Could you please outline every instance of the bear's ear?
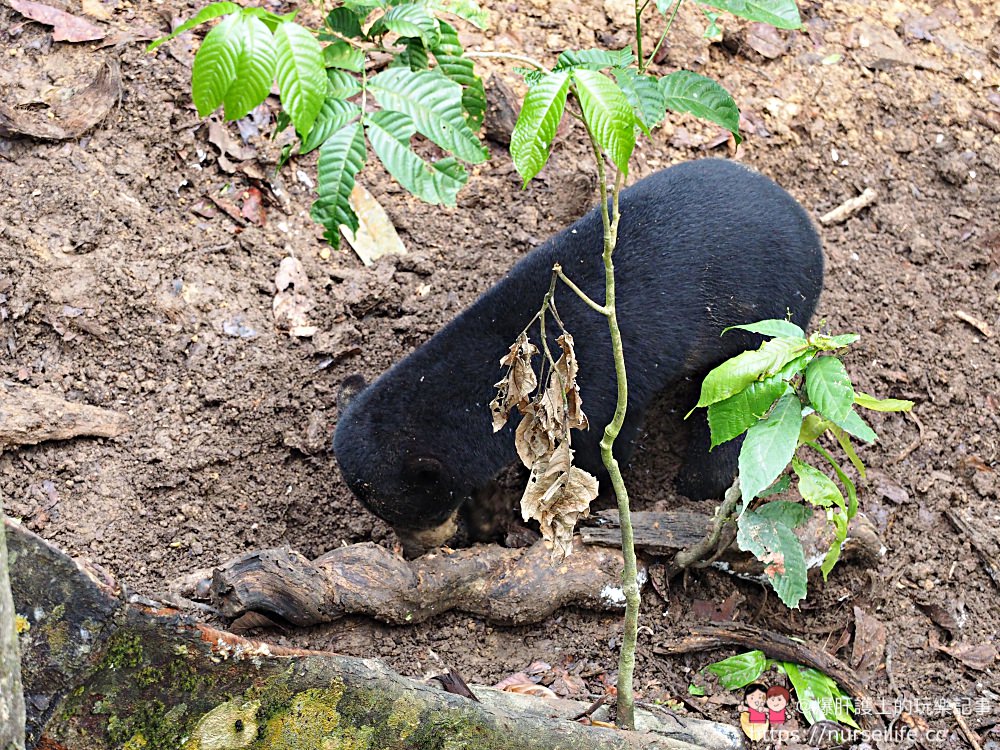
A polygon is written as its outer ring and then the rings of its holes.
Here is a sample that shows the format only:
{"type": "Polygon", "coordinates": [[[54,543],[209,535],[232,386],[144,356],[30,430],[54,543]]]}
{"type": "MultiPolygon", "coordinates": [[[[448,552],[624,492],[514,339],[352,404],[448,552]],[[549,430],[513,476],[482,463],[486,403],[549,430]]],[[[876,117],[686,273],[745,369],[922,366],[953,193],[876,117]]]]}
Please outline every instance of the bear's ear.
{"type": "Polygon", "coordinates": [[[441,461],[431,456],[411,456],[406,459],[403,466],[402,473],[404,480],[413,485],[420,487],[433,487],[439,484],[444,474],[444,467],[441,461]]]}
{"type": "Polygon", "coordinates": [[[353,398],[357,396],[367,385],[363,376],[359,374],[352,374],[344,379],[340,385],[337,396],[337,403],[338,407],[341,412],[345,409],[353,398]]]}

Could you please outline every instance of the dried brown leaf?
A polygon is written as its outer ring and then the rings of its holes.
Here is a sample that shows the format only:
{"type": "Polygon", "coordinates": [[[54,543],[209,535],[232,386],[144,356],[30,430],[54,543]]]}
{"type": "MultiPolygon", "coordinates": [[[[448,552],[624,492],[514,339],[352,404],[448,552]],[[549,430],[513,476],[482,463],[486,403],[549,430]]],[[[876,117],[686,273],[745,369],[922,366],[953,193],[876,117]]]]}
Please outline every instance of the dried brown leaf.
{"type": "Polygon", "coordinates": [[[274,281],[278,291],[273,300],[272,309],[276,324],[280,328],[288,331],[293,337],[309,337],[316,333],[317,327],[310,324],[308,314],[316,305],[309,295],[310,284],[299,260],[289,255],[281,261],[274,281]]]}
{"type": "Polygon", "coordinates": [[[997,659],[998,653],[996,647],[989,643],[985,642],[977,644],[972,644],[965,642],[961,642],[951,645],[944,645],[937,642],[935,638],[931,638],[931,645],[938,650],[949,655],[968,667],[980,671],[984,671],[991,667],[997,659]]]}
{"type": "Polygon", "coordinates": [[[53,41],[61,41],[78,42],[99,40],[104,38],[105,34],[104,30],[86,20],[45,4],[28,0],[8,0],[9,6],[22,15],[34,21],[53,27],[53,41]]]}
{"type": "Polygon", "coordinates": [[[875,670],[883,660],[886,644],[886,626],[876,618],[858,607],[854,607],[855,629],[855,637],[851,657],[851,665],[856,668],[859,673],[869,674],[875,670]]]}
{"type": "Polygon", "coordinates": [[[552,452],[555,446],[554,442],[549,436],[538,416],[538,411],[533,404],[529,404],[522,419],[515,432],[515,445],[519,458],[526,467],[531,468],[538,460],[552,452]]]}
{"type": "Polygon", "coordinates": [[[494,433],[498,431],[506,424],[511,408],[516,405],[526,416],[531,395],[537,387],[537,378],[530,360],[539,351],[528,339],[526,333],[522,332],[509,351],[500,361],[500,366],[509,368],[505,377],[494,386],[499,390],[497,396],[490,404],[493,420],[494,433]]]}
{"type": "Polygon", "coordinates": [[[554,545],[554,552],[564,558],[571,552],[573,531],[579,518],[588,516],[590,504],[598,495],[598,481],[594,476],[583,470],[571,465],[572,452],[568,445],[556,447],[550,458],[539,459],[533,467],[521,501],[522,516],[524,520],[535,519],[539,523],[542,536],[554,545]]]}
{"type": "Polygon", "coordinates": [[[359,221],[358,231],[354,232],[345,225],[341,225],[341,230],[348,242],[365,265],[370,267],[379,258],[387,254],[406,255],[407,251],[388,214],[375,197],[361,184],[361,183],[356,182],[349,197],[349,202],[359,221]]]}

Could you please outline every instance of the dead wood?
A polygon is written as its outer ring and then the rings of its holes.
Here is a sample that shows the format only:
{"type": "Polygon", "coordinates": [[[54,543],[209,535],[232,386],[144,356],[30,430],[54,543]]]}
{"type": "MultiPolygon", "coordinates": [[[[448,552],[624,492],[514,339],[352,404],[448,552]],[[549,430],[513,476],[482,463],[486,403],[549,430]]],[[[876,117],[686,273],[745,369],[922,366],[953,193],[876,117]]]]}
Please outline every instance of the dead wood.
{"type": "Polygon", "coordinates": [[[39,391],[32,388],[0,382],[0,450],[8,446],[35,444],[49,440],[61,440],[82,436],[116,437],[126,429],[128,418],[123,414],[98,407],[67,401],[57,396],[39,391]]]}
{"type": "Polygon", "coordinates": [[[475,686],[479,703],[394,674],[379,661],[288,649],[251,641],[200,624],[174,610],[127,603],[119,587],[99,569],[82,566],[18,525],[7,524],[14,602],[30,627],[22,637],[28,747],[94,750],[116,747],[183,747],[189,750],[226,747],[284,747],[290,750],[356,746],[418,750],[456,745],[471,750],[547,750],[554,748],[625,750],[736,750],[743,746],[737,728],[684,717],[662,719],[642,711],[637,718],[641,731],[626,733],[571,721],[588,706],[574,701],[544,700],[475,686]]]}
{"type": "MultiPolygon", "coordinates": [[[[241,556],[213,571],[210,592],[211,600],[224,616],[233,618],[252,611],[302,626],[332,621],[348,614],[364,614],[391,624],[412,624],[454,608],[499,624],[538,623],[562,606],[575,605],[597,610],[622,611],[625,602],[621,590],[622,559],[620,550],[584,546],[577,541],[572,554],[561,562],[553,562],[550,549],[543,541],[519,550],[486,545],[459,550],[443,550],[409,561],[376,544],[364,543],[334,549],[312,562],[290,549],[263,550],[241,556]]],[[[191,599],[204,584],[188,577],[182,596],[191,599]]]]}
{"type": "Polygon", "coordinates": [[[944,514],[954,528],[969,542],[973,550],[980,560],[986,573],[997,587],[1000,588],[1000,559],[991,553],[985,535],[976,530],[966,518],[957,511],[948,508],[944,514]]]}
{"type": "MultiPolygon", "coordinates": [[[[0,748],[7,750],[22,750],[24,746],[25,706],[21,681],[20,654],[16,623],[16,614],[10,589],[8,572],[9,566],[5,534],[0,534],[0,748]]],[[[5,518],[0,507],[0,522],[5,518]]]]}
{"type": "MultiPolygon", "coordinates": [[[[854,671],[841,660],[821,649],[813,647],[783,634],[739,624],[724,626],[697,626],[693,628],[691,635],[654,646],[654,652],[663,655],[676,655],[719,648],[733,645],[761,651],[770,658],[808,666],[821,671],[832,678],[856,700],[871,704],[872,696],[854,671]]],[[[858,714],[859,723],[873,725],[876,720],[872,714],[858,714]]]]}
{"type": "MultiPolygon", "coordinates": [[[[712,518],[708,515],[686,512],[632,512],[632,521],[637,551],[656,556],[671,556],[680,550],[695,546],[704,540],[712,524],[712,518]]],[[[871,565],[880,559],[882,546],[876,530],[868,518],[859,513],[848,525],[848,538],[842,551],[842,560],[853,559],[871,565]]],[[[814,567],[818,567],[833,538],[833,530],[823,513],[814,512],[808,520],[794,530],[804,549],[807,561],[816,561],[814,567]]],[[[598,513],[593,519],[599,526],[584,526],[580,530],[584,544],[610,546],[621,545],[616,511],[598,513]]],[[[739,550],[734,544],[718,559],[723,569],[737,575],[763,575],[764,567],[750,554],[739,550]]]]}

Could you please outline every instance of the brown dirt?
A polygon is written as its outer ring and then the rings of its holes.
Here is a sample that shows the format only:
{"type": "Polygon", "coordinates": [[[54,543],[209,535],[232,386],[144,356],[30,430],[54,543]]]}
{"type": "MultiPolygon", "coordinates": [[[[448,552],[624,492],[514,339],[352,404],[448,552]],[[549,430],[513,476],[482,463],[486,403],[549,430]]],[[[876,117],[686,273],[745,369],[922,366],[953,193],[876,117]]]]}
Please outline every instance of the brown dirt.
{"type": "MultiPolygon", "coordinates": [[[[307,214],[314,157],[293,161],[269,188],[261,177],[277,159],[279,146],[254,136],[247,152],[222,159],[189,102],[190,49],[181,40],[152,56],[134,39],[105,47],[51,43],[50,31],[0,7],[0,100],[45,111],[91,81],[106,59],[121,63],[121,104],[97,127],[77,141],[0,140],[0,377],[130,414],[131,430],[115,440],[84,439],[11,450],[0,456],[0,495],[8,512],[73,554],[93,558],[138,593],[155,593],[176,576],[256,548],[289,544],[311,557],[342,543],[394,541],[386,527],[362,510],[341,482],[330,449],[339,381],[354,372],[373,377],[436,331],[530,248],[577,217],[593,202],[593,170],[576,127],[565,128],[543,175],[523,192],[503,146],[472,177],[455,210],[428,210],[371,166],[362,178],[397,224],[412,256],[366,269],[348,250],[328,256],[307,214]],[[314,338],[297,340],[275,327],[271,309],[277,264],[290,253],[300,259],[312,283],[314,338]],[[267,224],[233,220],[209,198],[241,205],[248,187],[264,191],[267,224]]],[[[1000,646],[998,591],[964,537],[942,515],[950,508],[974,518],[976,529],[997,541],[1000,287],[1000,19],[989,0],[944,3],[802,3],[807,28],[770,60],[775,40],[749,41],[734,20],[725,44],[709,44],[693,7],[682,12],[661,72],[682,64],[721,79],[743,108],[747,140],[735,157],[774,177],[818,217],[870,185],[880,193],[875,205],[844,223],[822,228],[829,268],[819,312],[833,330],[863,335],[847,363],[861,390],[916,400],[915,417],[873,417],[882,441],[862,454],[874,471],[861,503],[882,532],[886,555],[875,569],[841,565],[826,584],[816,581],[806,608],[790,613],[759,586],[715,572],[696,573],[665,602],[649,589],[644,601],[636,686],[648,700],[684,697],[696,671],[725,652],[661,659],[653,647],[709,620],[706,605],[740,592],[733,618],[800,636],[849,660],[855,607],[885,623],[889,658],[869,680],[876,695],[943,730],[945,746],[962,746],[947,701],[980,700],[968,721],[994,743],[1000,706],[997,666],[980,672],[933,647],[934,641],[1000,646]]],[[[583,679],[562,683],[583,696],[613,683],[620,629],[619,617],[571,610],[535,627],[496,628],[454,613],[415,628],[390,628],[359,619],[269,638],[381,659],[408,675],[454,666],[470,681],[492,683],[540,659],[583,679]]],[[[466,35],[466,42],[522,51],[549,60],[563,47],[622,46],[630,36],[616,3],[533,0],[493,7],[493,32],[466,35]]],[[[669,480],[676,467],[669,439],[678,419],[666,408],[655,414],[627,475],[638,508],[677,508],[669,480]]],[[[707,153],[725,155],[713,128],[677,116],[637,150],[635,176],[707,153]]],[[[164,28],[164,20],[146,4],[123,4],[113,13],[110,29],[164,28]]],[[[733,722],[736,710],[724,701],[700,706],[713,718],[733,722]]],[[[483,67],[517,86],[512,64],[483,67]]],[[[194,7],[171,1],[157,7],[186,18],[194,7]]]]}

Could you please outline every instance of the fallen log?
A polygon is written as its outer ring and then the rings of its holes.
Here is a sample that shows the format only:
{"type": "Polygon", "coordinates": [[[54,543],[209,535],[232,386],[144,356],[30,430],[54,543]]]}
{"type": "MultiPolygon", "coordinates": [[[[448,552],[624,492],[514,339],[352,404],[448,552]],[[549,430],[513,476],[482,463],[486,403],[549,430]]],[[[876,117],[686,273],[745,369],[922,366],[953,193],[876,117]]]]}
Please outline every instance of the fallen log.
{"type": "Polygon", "coordinates": [[[19,445],[31,445],[50,440],[62,440],[85,435],[105,437],[115,437],[126,429],[128,418],[121,413],[85,404],[73,402],[27,387],[0,382],[0,450],[8,446],[19,445]]]}
{"type": "Polygon", "coordinates": [[[397,675],[378,661],[281,648],[241,638],[196,622],[176,611],[126,602],[121,588],[101,569],[75,561],[16,524],[7,523],[14,604],[29,628],[22,634],[22,665],[27,706],[27,747],[84,750],[127,747],[200,748],[281,747],[290,750],[314,750],[319,747],[359,747],[410,750],[455,746],[470,750],[590,750],[736,750],[743,747],[737,728],[679,716],[663,719],[641,711],[636,721],[643,731],[625,732],[573,722],[588,706],[572,701],[552,701],[473,687],[481,703],[397,675]]]}

